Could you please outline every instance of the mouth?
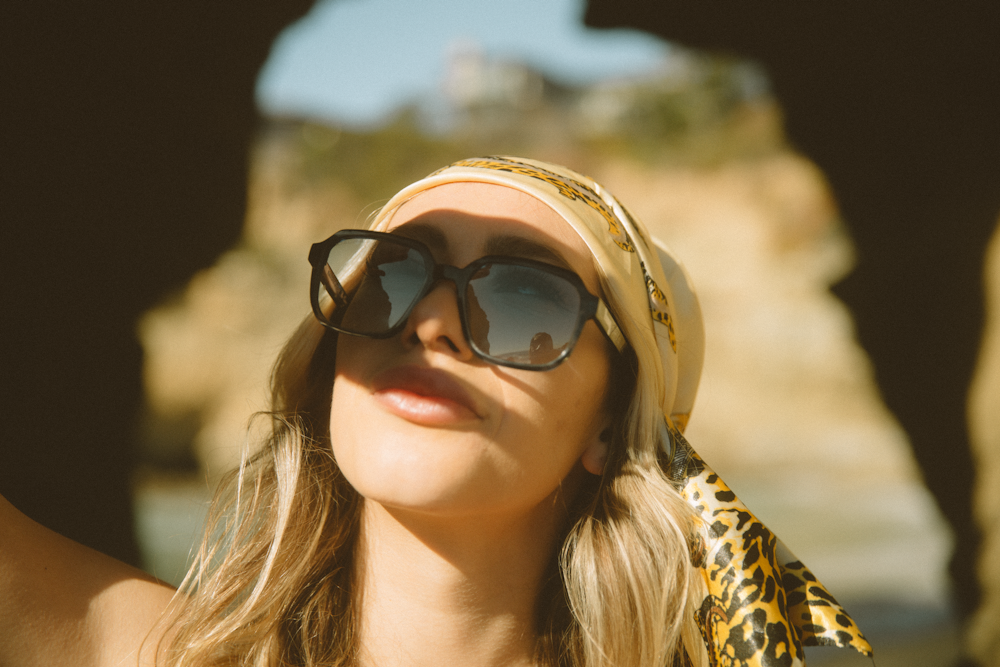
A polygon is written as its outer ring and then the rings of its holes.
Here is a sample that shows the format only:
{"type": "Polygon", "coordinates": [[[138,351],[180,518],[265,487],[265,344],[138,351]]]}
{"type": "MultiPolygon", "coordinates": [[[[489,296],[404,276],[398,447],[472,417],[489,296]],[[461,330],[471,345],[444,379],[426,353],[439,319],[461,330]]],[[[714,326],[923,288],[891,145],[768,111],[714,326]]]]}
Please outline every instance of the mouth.
{"type": "Polygon", "coordinates": [[[448,373],[437,369],[411,365],[401,365],[377,373],[372,382],[373,395],[380,404],[392,413],[414,423],[425,425],[442,426],[482,419],[480,412],[468,391],[448,373]]]}

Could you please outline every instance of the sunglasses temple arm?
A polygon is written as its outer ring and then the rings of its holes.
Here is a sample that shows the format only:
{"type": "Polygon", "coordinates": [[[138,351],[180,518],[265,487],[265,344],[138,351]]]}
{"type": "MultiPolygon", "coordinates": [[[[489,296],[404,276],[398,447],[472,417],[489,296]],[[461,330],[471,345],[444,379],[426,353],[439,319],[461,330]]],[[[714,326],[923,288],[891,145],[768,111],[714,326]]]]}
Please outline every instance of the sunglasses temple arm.
{"type": "Polygon", "coordinates": [[[347,295],[340,282],[336,277],[328,265],[324,264],[322,271],[322,275],[321,279],[328,292],[338,307],[344,307],[347,303],[347,295]]]}
{"type": "Polygon", "coordinates": [[[618,351],[622,352],[626,345],[626,340],[612,314],[602,300],[598,300],[596,311],[594,316],[596,321],[607,337],[615,346],[618,351]]]}

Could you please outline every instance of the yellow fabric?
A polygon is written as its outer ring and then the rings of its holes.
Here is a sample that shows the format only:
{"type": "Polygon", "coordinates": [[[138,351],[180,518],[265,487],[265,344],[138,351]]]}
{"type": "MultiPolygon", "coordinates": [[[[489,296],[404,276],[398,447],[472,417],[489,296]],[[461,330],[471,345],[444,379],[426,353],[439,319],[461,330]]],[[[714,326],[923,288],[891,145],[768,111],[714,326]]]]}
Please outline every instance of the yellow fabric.
{"type": "Polygon", "coordinates": [[[514,188],[536,197],[562,216],[585,241],[624,315],[639,323],[629,341],[642,367],[657,376],[666,428],[665,446],[673,447],[671,476],[683,497],[701,516],[707,529],[707,540],[697,551],[694,564],[701,569],[707,592],[697,616],[711,664],[729,667],[799,666],[804,664],[803,645],[850,646],[869,656],[872,648],[845,611],[816,579],[737,498],[718,476],[695,454],[681,434],[694,405],[704,353],[704,337],[701,313],[691,281],[679,262],[613,196],[592,180],[560,166],[519,158],[487,157],[460,161],[414,183],[395,195],[372,222],[371,229],[382,230],[400,204],[425,190],[451,182],[483,182],[514,188]]]}

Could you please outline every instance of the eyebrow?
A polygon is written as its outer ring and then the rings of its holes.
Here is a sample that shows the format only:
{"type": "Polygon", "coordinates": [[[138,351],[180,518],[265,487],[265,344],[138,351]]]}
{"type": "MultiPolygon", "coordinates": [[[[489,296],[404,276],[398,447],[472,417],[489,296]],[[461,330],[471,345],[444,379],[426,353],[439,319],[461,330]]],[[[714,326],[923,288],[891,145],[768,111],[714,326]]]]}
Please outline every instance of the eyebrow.
{"type": "Polygon", "coordinates": [[[432,225],[415,222],[406,224],[391,230],[391,233],[396,234],[422,242],[432,250],[442,251],[446,251],[448,247],[447,238],[443,232],[432,225]]]}
{"type": "Polygon", "coordinates": [[[544,244],[523,237],[511,235],[498,235],[489,238],[486,243],[485,251],[486,255],[504,255],[537,260],[555,264],[567,269],[572,268],[562,255],[552,248],[544,244]]]}

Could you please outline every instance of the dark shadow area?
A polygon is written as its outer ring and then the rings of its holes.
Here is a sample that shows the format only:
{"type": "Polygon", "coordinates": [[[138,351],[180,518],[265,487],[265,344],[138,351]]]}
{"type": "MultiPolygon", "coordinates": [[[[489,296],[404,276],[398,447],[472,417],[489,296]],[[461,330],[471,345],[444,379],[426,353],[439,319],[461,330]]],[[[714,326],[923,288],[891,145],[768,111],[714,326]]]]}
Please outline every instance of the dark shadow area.
{"type": "Polygon", "coordinates": [[[26,514],[60,533],[129,562],[138,562],[130,506],[129,478],[135,459],[136,414],[142,402],[141,353],[134,331],[137,317],[234,243],[242,226],[246,195],[247,153],[257,119],[253,96],[256,77],[279,31],[307,10],[312,1],[217,3],[193,2],[133,2],[114,0],[95,3],[5,3],[0,12],[3,97],[0,160],[3,309],[0,416],[0,492],[26,514]]]}
{"type": "Polygon", "coordinates": [[[956,534],[956,547],[950,567],[957,611],[964,617],[975,608],[980,595],[974,568],[980,537],[972,517],[973,464],[965,421],[965,400],[978,350],[983,320],[982,270],[985,248],[1000,211],[1000,50],[1000,5],[982,0],[956,5],[939,1],[914,3],[849,0],[821,3],[784,0],[761,3],[708,1],[589,0],[585,22],[592,27],[634,27],[685,45],[754,59],[765,67],[784,113],[789,141],[818,164],[830,181],[859,256],[856,268],[834,291],[852,310],[860,341],[872,359],[883,398],[907,431],[926,483],[956,534]]]}

